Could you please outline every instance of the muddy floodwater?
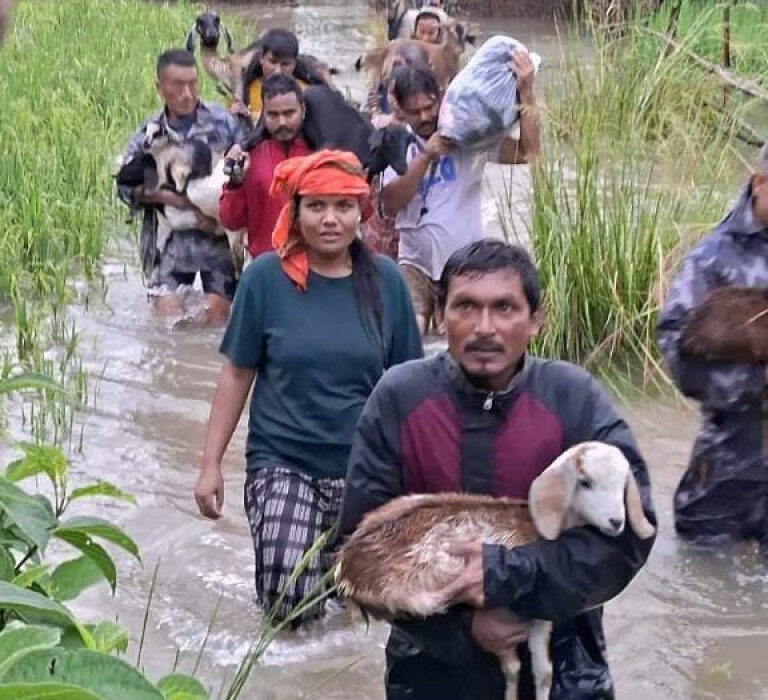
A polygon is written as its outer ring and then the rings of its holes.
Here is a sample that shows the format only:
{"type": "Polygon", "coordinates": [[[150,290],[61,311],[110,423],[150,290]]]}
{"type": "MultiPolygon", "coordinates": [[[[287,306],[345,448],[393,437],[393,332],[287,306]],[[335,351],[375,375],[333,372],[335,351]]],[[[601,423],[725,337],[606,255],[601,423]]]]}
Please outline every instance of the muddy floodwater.
{"type": "MultiPolygon", "coordinates": [[[[192,495],[210,402],[220,364],[217,349],[220,332],[173,328],[152,319],[131,249],[113,253],[103,268],[109,289],[105,303],[71,310],[83,333],[87,365],[100,379],[95,407],[84,416],[83,453],[74,456],[74,480],[79,483],[105,477],[136,496],[139,506],[100,505],[96,513],[120,522],[140,545],[144,566],[120,558],[118,592],[113,599],[106,586],[93,588],[74,605],[83,617],[117,618],[131,632],[131,662],[136,652],[154,568],[160,562],[141,663],[153,678],[169,672],[180,649],[179,671],[191,671],[214,609],[220,607],[197,672],[216,693],[233,673],[261,619],[252,600],[253,552],[243,508],[245,418],[241,423],[225,460],[226,497],[223,518],[214,524],[199,517],[192,495]]],[[[672,533],[671,496],[687,460],[697,416],[683,405],[639,401],[623,407],[649,462],[661,530],[649,562],[625,592],[607,606],[605,622],[609,655],[619,698],[629,700],[668,698],[768,699],[768,605],[764,562],[748,553],[719,556],[694,552],[680,545],[672,533]]],[[[248,684],[242,698],[345,698],[359,700],[383,698],[382,682],[385,624],[369,626],[340,611],[316,628],[276,640],[248,684]]],[[[298,32],[305,49],[345,69],[338,82],[358,94],[363,83],[349,70],[368,33],[369,9],[361,2],[303,3],[301,7],[242,9],[263,27],[284,25],[298,32]]],[[[481,32],[503,31],[521,39],[548,59],[556,57],[556,30],[550,23],[518,20],[481,26],[481,32]]],[[[522,201],[528,181],[524,169],[515,172],[513,201],[522,201]]],[[[488,190],[485,213],[491,227],[495,226],[493,185],[488,190]]]]}

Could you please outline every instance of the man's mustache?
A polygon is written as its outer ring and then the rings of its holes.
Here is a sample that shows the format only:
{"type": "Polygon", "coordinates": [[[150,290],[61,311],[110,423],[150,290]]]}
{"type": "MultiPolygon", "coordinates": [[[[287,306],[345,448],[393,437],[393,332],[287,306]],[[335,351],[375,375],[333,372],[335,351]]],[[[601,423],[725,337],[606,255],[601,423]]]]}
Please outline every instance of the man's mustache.
{"type": "Polygon", "coordinates": [[[504,353],[504,347],[500,345],[492,343],[475,341],[477,342],[469,342],[465,347],[465,352],[493,352],[504,353]]]}

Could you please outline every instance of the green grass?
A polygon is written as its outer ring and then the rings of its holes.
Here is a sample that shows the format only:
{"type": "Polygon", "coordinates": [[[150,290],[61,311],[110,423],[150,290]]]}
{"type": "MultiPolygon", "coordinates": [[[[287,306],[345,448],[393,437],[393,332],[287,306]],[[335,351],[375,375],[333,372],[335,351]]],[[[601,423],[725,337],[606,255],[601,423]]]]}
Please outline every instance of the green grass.
{"type": "MultiPolygon", "coordinates": [[[[73,299],[70,282],[79,276],[98,282],[101,256],[112,232],[126,229],[119,225],[127,210],[116,201],[112,176],[115,160],[135,128],[149,114],[160,108],[154,85],[154,64],[159,51],[181,45],[200,7],[186,2],[171,5],[130,0],[42,0],[18,3],[13,25],[0,54],[0,99],[4,115],[0,125],[0,313],[14,329],[5,363],[48,373],[67,381],[84,384],[77,357],[77,331],[67,319],[66,307],[73,299]]],[[[205,98],[216,95],[207,76],[200,75],[205,98]]],[[[38,409],[38,427],[47,424],[50,412],[46,406],[38,409]]],[[[54,419],[55,430],[66,434],[66,415],[54,419]]]]}
{"type": "MultiPolygon", "coordinates": [[[[667,52],[663,44],[643,31],[647,18],[631,23],[620,37],[608,36],[595,26],[586,28],[593,47],[585,56],[583,35],[565,40],[562,63],[546,72],[553,76],[543,108],[543,154],[533,171],[531,213],[524,231],[512,229],[512,216],[505,216],[508,236],[516,236],[531,247],[541,272],[548,321],[535,347],[538,353],[583,364],[620,387],[632,382],[644,388],[668,386],[655,342],[655,324],[671,275],[684,252],[723,215],[729,197],[738,189],[754,152],[741,147],[734,137],[735,118],[749,105],[734,98],[726,115],[709,105],[722,104],[722,86],[677,51],[667,52]]],[[[680,40],[688,46],[694,38],[686,35],[681,22],[680,40]]]]}

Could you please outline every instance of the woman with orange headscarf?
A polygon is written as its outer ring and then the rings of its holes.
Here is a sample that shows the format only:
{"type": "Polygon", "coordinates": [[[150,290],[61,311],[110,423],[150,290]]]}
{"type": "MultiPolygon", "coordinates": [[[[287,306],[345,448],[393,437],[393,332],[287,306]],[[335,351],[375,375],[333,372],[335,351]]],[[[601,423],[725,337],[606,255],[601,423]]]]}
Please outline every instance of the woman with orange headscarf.
{"type": "MultiPolygon", "coordinates": [[[[194,492],[201,514],[215,519],[221,516],[223,493],[221,461],[254,380],[246,454],[247,466],[245,501],[256,553],[256,591],[262,605],[270,609],[284,592],[277,614],[283,619],[322,577],[326,563],[316,556],[305,573],[290,582],[292,568],[321,533],[334,525],[339,508],[353,433],[364,404],[382,373],[389,367],[423,354],[409,294],[394,262],[369,252],[357,236],[370,191],[356,156],[342,151],[321,151],[309,156],[287,159],[276,167],[271,192],[285,195],[288,201],[279,217],[273,235],[274,252],[261,255],[250,264],[239,281],[230,321],[220,347],[225,359],[213,401],[199,479],[194,492]]],[[[321,615],[324,609],[320,604],[302,614],[302,620],[321,615]]]]}

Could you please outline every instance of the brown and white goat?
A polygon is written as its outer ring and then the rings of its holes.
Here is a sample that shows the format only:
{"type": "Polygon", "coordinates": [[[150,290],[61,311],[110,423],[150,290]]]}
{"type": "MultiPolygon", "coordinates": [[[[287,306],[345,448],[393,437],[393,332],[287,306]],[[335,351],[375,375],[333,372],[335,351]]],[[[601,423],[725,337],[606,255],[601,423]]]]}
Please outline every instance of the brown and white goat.
{"type": "MultiPolygon", "coordinates": [[[[643,512],[639,490],[627,460],[617,447],[598,442],[585,442],[570,448],[554,461],[531,485],[528,501],[469,494],[437,494],[404,496],[393,500],[368,514],[339,551],[335,576],[339,591],[374,616],[393,619],[400,615],[428,616],[442,612],[451,604],[446,592],[463,571],[465,561],[449,552],[456,543],[479,542],[514,547],[529,543],[538,538],[553,540],[565,529],[589,524],[609,536],[620,536],[628,522],[639,538],[647,539],[656,531],[643,512]]],[[[531,653],[537,700],[548,698],[552,674],[549,652],[551,622],[535,620],[530,623],[528,642],[531,653]]],[[[508,677],[517,675],[520,661],[515,657],[500,659],[508,677]]]]}

